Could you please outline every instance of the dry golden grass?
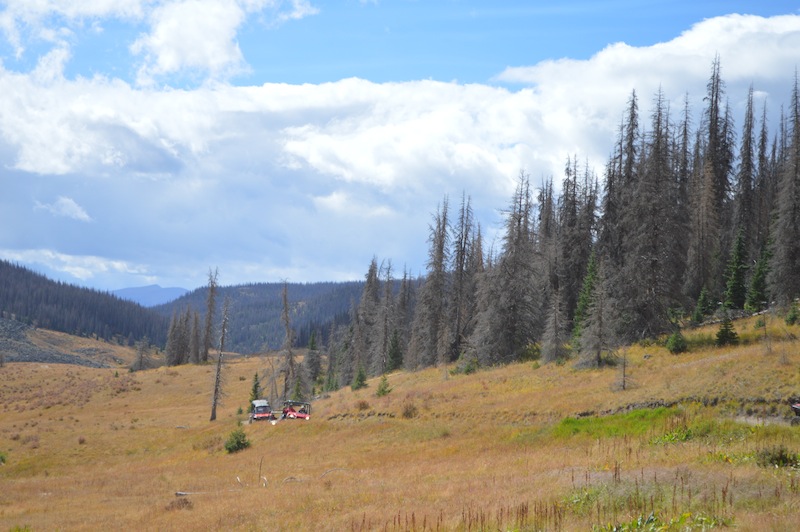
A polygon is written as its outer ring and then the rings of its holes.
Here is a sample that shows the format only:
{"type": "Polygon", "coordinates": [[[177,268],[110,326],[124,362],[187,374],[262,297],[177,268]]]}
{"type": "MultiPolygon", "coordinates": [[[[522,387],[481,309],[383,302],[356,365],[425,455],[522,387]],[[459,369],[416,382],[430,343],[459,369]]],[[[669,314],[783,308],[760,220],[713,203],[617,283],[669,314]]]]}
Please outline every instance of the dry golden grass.
{"type": "Polygon", "coordinates": [[[752,320],[736,322],[737,332],[750,343],[733,348],[698,347],[703,336],[713,337],[714,327],[689,332],[693,351],[675,357],[659,346],[627,348],[629,388],[619,391],[620,368],[577,370],[570,366],[517,364],[465,375],[446,375],[442,369],[389,374],[390,395],[376,398],[377,379],[356,393],[347,388],[315,402],[312,420],[243,425],[251,447],[235,454],[226,454],[223,443],[244,417],[253,374],[268,367],[263,357],[231,358],[226,371],[226,398],[215,422],[209,422],[212,366],[189,366],[137,372],[39,364],[8,364],[0,370],[0,449],[7,461],[0,468],[0,529],[29,526],[32,530],[386,530],[568,530],[631,522],[652,512],[663,522],[681,526],[731,524],[743,530],[791,530],[800,519],[800,476],[792,468],[765,468],[755,464],[758,451],[780,445],[800,452],[800,428],[788,425],[788,396],[800,393],[799,329],[769,323],[769,348],[752,320]],[[638,410],[638,406],[672,405],[661,409],[638,410]]]}

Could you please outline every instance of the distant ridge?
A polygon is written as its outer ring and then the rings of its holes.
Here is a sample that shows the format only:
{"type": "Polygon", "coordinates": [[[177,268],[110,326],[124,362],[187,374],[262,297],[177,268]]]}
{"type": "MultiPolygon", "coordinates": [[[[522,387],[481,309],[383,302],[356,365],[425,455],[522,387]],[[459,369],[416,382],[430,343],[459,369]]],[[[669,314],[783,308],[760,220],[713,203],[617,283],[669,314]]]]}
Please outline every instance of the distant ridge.
{"type": "Polygon", "coordinates": [[[146,307],[152,307],[171,302],[185,295],[189,290],[178,287],[172,287],[164,288],[158,285],[147,285],[149,286],[123,288],[112,292],[113,294],[122,299],[135,302],[146,307]]]}

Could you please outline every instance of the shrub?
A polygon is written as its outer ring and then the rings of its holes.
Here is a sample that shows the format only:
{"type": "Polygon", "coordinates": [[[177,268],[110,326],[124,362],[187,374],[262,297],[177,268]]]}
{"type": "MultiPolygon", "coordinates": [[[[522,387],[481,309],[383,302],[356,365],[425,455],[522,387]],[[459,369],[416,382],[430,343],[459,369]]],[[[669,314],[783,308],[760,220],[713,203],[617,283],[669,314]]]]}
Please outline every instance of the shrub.
{"type": "Polygon", "coordinates": [[[364,411],[369,410],[370,406],[368,402],[367,401],[362,399],[356,402],[356,409],[360,411],[364,411]]]}
{"type": "Polygon", "coordinates": [[[418,410],[415,404],[411,401],[407,401],[403,404],[402,415],[403,419],[411,419],[417,416],[418,410]]]}
{"type": "Polygon", "coordinates": [[[242,428],[238,428],[231,432],[224,446],[228,453],[234,453],[244,449],[250,446],[250,442],[248,441],[245,433],[242,428]]]}
{"type": "Polygon", "coordinates": [[[468,358],[463,356],[461,356],[455,368],[454,368],[449,372],[453,375],[461,374],[468,375],[476,372],[479,368],[479,362],[477,358],[473,356],[468,358]]]}
{"type": "Polygon", "coordinates": [[[7,460],[7,458],[6,454],[0,451],[0,465],[3,464],[5,464],[7,460]]]}
{"type": "Polygon", "coordinates": [[[685,338],[682,334],[680,330],[675,330],[669,337],[666,342],[666,347],[670,353],[674,354],[678,354],[687,351],[688,347],[687,342],[685,338]]]}
{"type": "Polygon", "coordinates": [[[381,397],[389,394],[393,390],[388,384],[388,380],[385,374],[383,374],[379,382],[378,386],[376,390],[376,396],[381,397]]]}
{"type": "Polygon", "coordinates": [[[800,458],[796,453],[790,452],[785,446],[781,445],[776,447],[765,448],[757,452],[756,459],[758,465],[764,467],[790,467],[795,468],[800,466],[800,458]]]}
{"type": "Polygon", "coordinates": [[[798,306],[795,302],[790,308],[788,313],[785,319],[786,325],[793,325],[797,323],[800,318],[800,309],[799,311],[798,306]]]}

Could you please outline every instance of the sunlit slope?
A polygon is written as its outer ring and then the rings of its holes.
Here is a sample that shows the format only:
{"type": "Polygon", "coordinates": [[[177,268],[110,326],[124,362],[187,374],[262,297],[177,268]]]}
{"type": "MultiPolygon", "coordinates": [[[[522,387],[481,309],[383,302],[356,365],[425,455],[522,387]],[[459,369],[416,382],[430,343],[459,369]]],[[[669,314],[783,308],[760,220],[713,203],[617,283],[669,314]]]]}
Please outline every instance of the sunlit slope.
{"type": "Polygon", "coordinates": [[[0,529],[29,526],[32,530],[175,529],[347,530],[352,529],[586,529],[595,524],[624,523],[652,513],[663,521],[705,519],[746,529],[780,529],[800,519],[800,479],[792,469],[757,466],[758,451],[777,446],[800,452],[800,428],[790,425],[789,397],[800,395],[800,355],[796,328],[775,320],[768,322],[768,343],[753,319],[735,323],[744,345],[722,349],[711,347],[714,326],[688,334],[692,351],[674,356],[658,345],[627,347],[624,391],[621,367],[577,371],[571,364],[539,366],[532,362],[479,371],[470,375],[453,375],[441,368],[389,375],[390,394],[376,398],[377,378],[357,392],[345,388],[313,403],[312,420],[243,425],[251,447],[227,455],[223,444],[244,416],[254,374],[269,367],[264,357],[230,358],[225,379],[226,396],[216,422],[209,422],[213,366],[188,366],[129,373],[121,369],[97,369],[51,364],[7,364],[0,372],[0,448],[6,463],[0,469],[0,529]]]}

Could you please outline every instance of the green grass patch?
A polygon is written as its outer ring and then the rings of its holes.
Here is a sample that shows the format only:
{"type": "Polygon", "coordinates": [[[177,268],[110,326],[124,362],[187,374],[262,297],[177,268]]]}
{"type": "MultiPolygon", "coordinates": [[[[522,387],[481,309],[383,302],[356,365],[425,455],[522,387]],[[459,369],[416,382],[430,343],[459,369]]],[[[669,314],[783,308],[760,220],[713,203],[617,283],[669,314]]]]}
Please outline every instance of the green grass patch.
{"type": "Polygon", "coordinates": [[[566,418],[553,427],[552,435],[559,438],[568,438],[578,436],[584,436],[594,438],[600,438],[643,435],[653,430],[654,425],[662,423],[668,418],[676,414],[674,408],[659,407],[654,409],[640,409],[625,413],[600,417],[566,418]]]}

